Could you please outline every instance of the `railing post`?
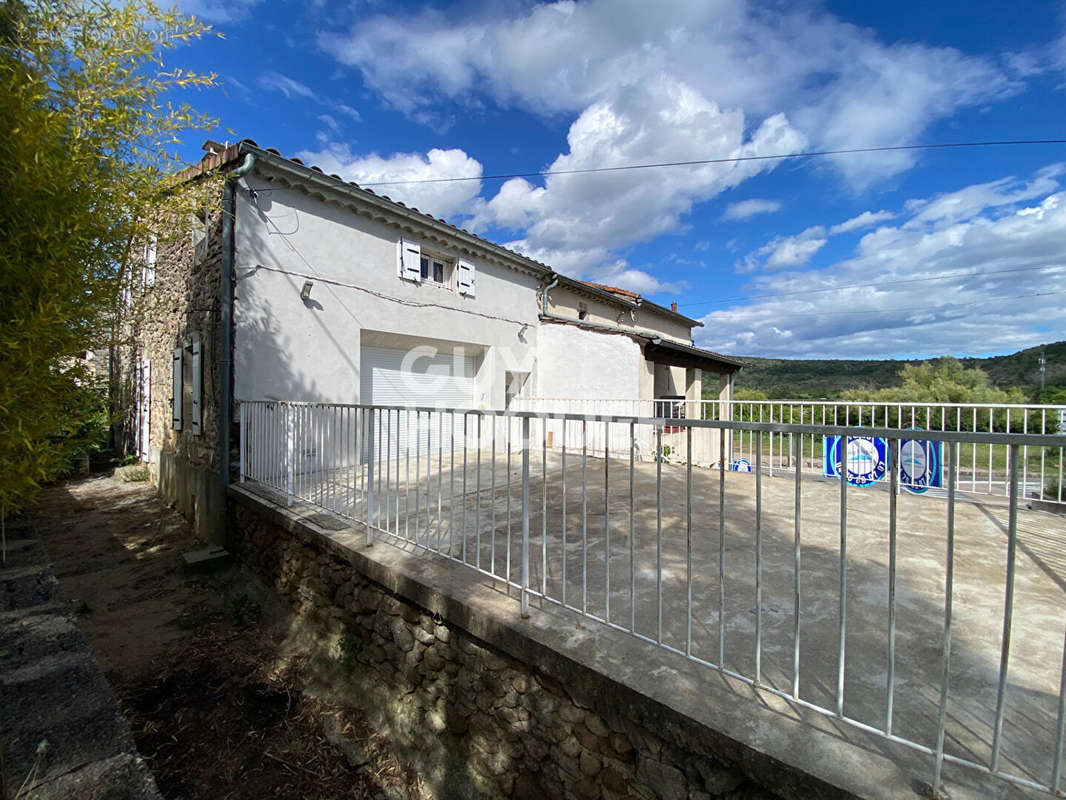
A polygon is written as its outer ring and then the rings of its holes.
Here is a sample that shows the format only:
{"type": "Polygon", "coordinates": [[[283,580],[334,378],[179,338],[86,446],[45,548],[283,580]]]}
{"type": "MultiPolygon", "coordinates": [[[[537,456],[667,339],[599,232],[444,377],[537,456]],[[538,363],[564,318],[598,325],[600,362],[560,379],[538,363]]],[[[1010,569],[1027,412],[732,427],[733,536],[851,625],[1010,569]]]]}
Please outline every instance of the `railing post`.
{"type": "Polygon", "coordinates": [[[529,602],[528,593],[530,578],[530,478],[530,418],[526,415],[522,420],[522,542],[521,569],[521,598],[520,602],[521,616],[526,619],[529,615],[529,602]]]}
{"type": "Polygon", "coordinates": [[[367,502],[366,533],[366,544],[369,546],[373,544],[372,524],[374,519],[374,470],[376,441],[373,433],[375,412],[373,408],[368,408],[368,423],[366,440],[368,469],[366,486],[367,502]]]}
{"type": "Polygon", "coordinates": [[[246,479],[246,463],[247,443],[246,404],[242,402],[239,405],[239,482],[244,483],[246,479]]]}
{"type": "Polygon", "coordinates": [[[294,497],[295,485],[295,428],[293,410],[291,406],[279,404],[279,408],[283,408],[285,412],[286,424],[286,453],[287,475],[287,506],[292,506],[294,497]]]}

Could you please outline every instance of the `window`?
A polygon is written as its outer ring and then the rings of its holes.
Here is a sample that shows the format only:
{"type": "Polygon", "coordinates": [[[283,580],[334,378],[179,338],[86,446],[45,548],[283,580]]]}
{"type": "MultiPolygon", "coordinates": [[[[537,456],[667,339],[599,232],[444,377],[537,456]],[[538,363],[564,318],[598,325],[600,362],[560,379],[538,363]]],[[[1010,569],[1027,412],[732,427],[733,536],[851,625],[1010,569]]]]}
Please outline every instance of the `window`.
{"type": "Polygon", "coordinates": [[[468,261],[430,253],[423,253],[419,242],[406,239],[402,239],[398,242],[397,257],[398,276],[403,280],[418,283],[426,282],[431,285],[450,289],[468,298],[475,298],[476,286],[476,270],[474,264],[468,261]]]}
{"type": "Polygon", "coordinates": [[[422,281],[433,283],[450,288],[454,267],[452,263],[442,258],[422,253],[421,258],[420,276],[422,281]]]}
{"type": "Polygon", "coordinates": [[[588,307],[587,303],[579,302],[579,306],[578,317],[579,320],[586,320],[588,316],[588,307]]]}
{"type": "Polygon", "coordinates": [[[202,433],[202,358],[203,352],[202,343],[199,333],[194,333],[173,350],[172,397],[172,428],[177,431],[184,430],[186,421],[186,413],[191,411],[191,433],[198,436],[202,433]]]}

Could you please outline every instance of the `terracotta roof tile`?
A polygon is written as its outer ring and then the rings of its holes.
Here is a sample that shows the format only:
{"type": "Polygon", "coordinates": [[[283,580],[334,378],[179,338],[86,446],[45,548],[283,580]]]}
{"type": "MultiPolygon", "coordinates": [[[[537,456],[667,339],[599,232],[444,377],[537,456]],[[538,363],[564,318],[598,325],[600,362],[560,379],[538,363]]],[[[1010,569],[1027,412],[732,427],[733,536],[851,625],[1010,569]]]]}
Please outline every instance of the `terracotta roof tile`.
{"type": "Polygon", "coordinates": [[[628,290],[603,284],[587,281],[580,281],[584,284],[615,294],[631,298],[640,298],[639,294],[628,290]]]}

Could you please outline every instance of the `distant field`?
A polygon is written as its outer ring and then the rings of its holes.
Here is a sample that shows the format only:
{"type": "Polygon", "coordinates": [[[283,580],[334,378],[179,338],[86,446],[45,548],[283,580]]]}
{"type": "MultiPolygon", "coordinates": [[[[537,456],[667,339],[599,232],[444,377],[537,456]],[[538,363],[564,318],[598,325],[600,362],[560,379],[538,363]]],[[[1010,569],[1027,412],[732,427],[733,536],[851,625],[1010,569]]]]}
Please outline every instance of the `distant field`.
{"type": "MultiPolygon", "coordinates": [[[[844,391],[854,389],[874,390],[899,385],[899,372],[904,364],[920,362],[895,360],[801,360],[750,358],[740,355],[747,365],[737,376],[736,387],[763,391],[773,398],[836,398],[844,391]]],[[[1038,360],[1041,350],[1045,350],[1047,357],[1047,385],[1066,384],[1066,340],[1021,351],[1010,355],[985,358],[960,358],[966,368],[978,367],[987,373],[993,385],[1005,389],[1017,386],[1029,393],[1040,385],[1038,360]]]]}

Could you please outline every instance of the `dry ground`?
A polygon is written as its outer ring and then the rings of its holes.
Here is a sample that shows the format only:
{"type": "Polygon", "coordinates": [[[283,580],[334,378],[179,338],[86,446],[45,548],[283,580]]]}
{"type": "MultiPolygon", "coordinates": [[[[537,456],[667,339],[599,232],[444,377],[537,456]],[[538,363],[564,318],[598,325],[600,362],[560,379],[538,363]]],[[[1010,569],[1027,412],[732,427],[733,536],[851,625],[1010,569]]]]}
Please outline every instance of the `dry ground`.
{"type": "Polygon", "coordinates": [[[80,601],[82,624],[130,722],[138,746],[166,798],[226,800],[372,798],[422,798],[427,795],[416,772],[395,758],[386,739],[371,729],[358,710],[313,697],[300,690],[306,659],[284,648],[282,633],[250,599],[246,580],[235,568],[210,576],[189,576],[182,571],[181,553],[198,546],[184,520],[159,501],[149,485],[99,477],[50,488],[34,512],[34,521],[53,560],[63,595],[80,601]]]}

